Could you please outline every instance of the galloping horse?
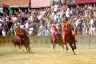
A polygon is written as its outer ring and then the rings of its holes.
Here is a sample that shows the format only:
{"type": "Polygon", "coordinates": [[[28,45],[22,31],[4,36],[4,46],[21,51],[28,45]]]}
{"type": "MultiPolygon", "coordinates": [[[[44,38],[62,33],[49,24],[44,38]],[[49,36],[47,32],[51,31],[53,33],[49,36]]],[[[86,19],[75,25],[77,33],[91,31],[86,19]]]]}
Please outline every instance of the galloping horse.
{"type": "MultiPolygon", "coordinates": [[[[31,52],[29,44],[30,44],[30,43],[29,39],[27,35],[27,31],[23,29],[23,37],[21,43],[21,45],[25,46],[26,49],[29,54],[31,52]]],[[[15,46],[16,48],[16,46],[20,46],[20,40],[18,36],[14,36],[14,39],[13,37],[12,42],[15,46]]]]}
{"type": "MultiPolygon", "coordinates": [[[[76,43],[75,37],[75,33],[71,31],[73,30],[69,30],[68,34],[66,36],[66,41],[70,46],[74,54],[75,54],[74,48],[75,50],[76,48],[76,44],[75,41],[76,43]]],[[[64,45],[63,38],[61,33],[60,33],[55,36],[57,37],[56,44],[59,44],[64,50],[64,45]]],[[[66,50],[68,50],[67,43],[66,45],[66,50]]],[[[53,42],[52,37],[51,39],[52,44],[53,42]]],[[[53,48],[54,50],[56,46],[53,46],[53,48]]]]}

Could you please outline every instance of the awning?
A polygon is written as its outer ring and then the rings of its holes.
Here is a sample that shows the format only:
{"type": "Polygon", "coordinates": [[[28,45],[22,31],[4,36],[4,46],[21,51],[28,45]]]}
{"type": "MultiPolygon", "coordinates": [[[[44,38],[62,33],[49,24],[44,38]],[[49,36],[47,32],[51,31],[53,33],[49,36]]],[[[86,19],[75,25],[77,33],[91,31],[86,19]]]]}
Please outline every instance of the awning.
{"type": "Polygon", "coordinates": [[[51,6],[51,0],[31,0],[31,8],[39,8],[44,7],[51,6]]]}
{"type": "Polygon", "coordinates": [[[75,0],[76,4],[80,4],[87,3],[96,3],[96,0],[75,0]]]}
{"type": "Polygon", "coordinates": [[[3,7],[3,4],[5,4],[6,0],[0,0],[0,7],[3,7]]]}
{"type": "Polygon", "coordinates": [[[2,4],[9,5],[11,7],[25,7],[29,6],[29,0],[0,0],[0,6],[2,6],[2,4]]]}

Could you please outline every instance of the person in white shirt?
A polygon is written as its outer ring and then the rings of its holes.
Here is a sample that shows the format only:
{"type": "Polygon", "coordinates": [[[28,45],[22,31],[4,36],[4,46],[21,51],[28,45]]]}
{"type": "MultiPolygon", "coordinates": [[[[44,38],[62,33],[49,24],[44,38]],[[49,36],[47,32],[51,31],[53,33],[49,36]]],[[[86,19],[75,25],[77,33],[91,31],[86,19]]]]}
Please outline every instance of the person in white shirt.
{"type": "Polygon", "coordinates": [[[17,16],[16,18],[13,14],[12,18],[13,22],[16,22],[17,20],[17,16]]]}
{"type": "Polygon", "coordinates": [[[66,17],[70,18],[70,10],[71,9],[67,8],[66,15],[66,17]]]}
{"type": "Polygon", "coordinates": [[[57,12],[58,10],[58,5],[54,5],[54,12],[57,12]]]}
{"type": "Polygon", "coordinates": [[[94,22],[94,18],[92,17],[89,23],[90,26],[89,31],[90,36],[91,35],[95,35],[95,31],[94,22]]]}
{"type": "Polygon", "coordinates": [[[34,31],[33,27],[30,27],[28,32],[30,36],[31,35],[33,34],[33,29],[34,31]]]}
{"type": "Polygon", "coordinates": [[[25,25],[25,29],[28,30],[29,26],[29,22],[26,21],[25,25]]]}
{"type": "Polygon", "coordinates": [[[80,23],[80,19],[77,19],[76,23],[75,21],[76,26],[77,28],[80,23]]]}
{"type": "Polygon", "coordinates": [[[6,31],[4,27],[3,26],[2,32],[2,36],[6,36],[6,31]]]}
{"type": "Polygon", "coordinates": [[[0,22],[3,22],[3,17],[0,17],[0,22]]]}
{"type": "Polygon", "coordinates": [[[58,22],[57,18],[58,20],[58,14],[56,13],[55,12],[54,16],[53,20],[54,18],[54,22],[58,22]]]}
{"type": "Polygon", "coordinates": [[[39,28],[39,30],[37,36],[44,36],[44,26],[41,24],[39,28]]]}
{"type": "Polygon", "coordinates": [[[28,19],[28,21],[32,21],[31,22],[33,21],[33,16],[31,14],[28,19]]]}
{"type": "Polygon", "coordinates": [[[0,8],[0,13],[3,13],[3,8],[0,8]]]}

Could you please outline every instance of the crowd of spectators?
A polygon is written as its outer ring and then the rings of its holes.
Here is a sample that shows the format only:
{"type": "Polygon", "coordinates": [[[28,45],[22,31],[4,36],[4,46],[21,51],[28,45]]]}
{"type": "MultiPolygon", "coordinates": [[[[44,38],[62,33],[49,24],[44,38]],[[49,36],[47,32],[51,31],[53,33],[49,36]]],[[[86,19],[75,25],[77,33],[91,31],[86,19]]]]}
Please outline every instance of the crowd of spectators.
{"type": "Polygon", "coordinates": [[[95,5],[89,4],[81,5],[77,5],[74,7],[70,6],[72,7],[67,7],[69,6],[62,4],[64,5],[60,4],[56,4],[52,6],[52,17],[50,18],[55,19],[53,20],[57,23],[61,23],[61,22],[64,17],[68,17],[69,21],[69,23],[70,21],[72,25],[73,23],[73,26],[77,33],[77,35],[96,35],[96,5],[94,4],[95,5]]]}
{"type": "MultiPolygon", "coordinates": [[[[24,29],[26,29],[30,36],[31,35],[44,36],[48,36],[50,34],[49,29],[51,28],[49,28],[51,20],[52,21],[54,21],[56,25],[60,25],[62,21],[63,18],[66,17],[70,20],[69,21],[73,26],[78,36],[79,35],[96,35],[96,5],[94,4],[95,5],[87,4],[83,5],[79,6],[81,5],[76,5],[75,7],[71,6],[73,7],[69,7],[65,4],[57,3],[55,5],[54,3],[51,7],[40,9],[35,9],[19,10],[21,9],[17,10],[14,10],[14,11],[9,7],[7,10],[3,11],[0,12],[0,36],[7,36],[5,35],[11,36],[15,35],[15,31],[18,26],[19,26],[24,29]]],[[[69,1],[67,2],[71,2],[71,0],[67,0],[66,2],[69,1]]]]}
{"type": "Polygon", "coordinates": [[[28,10],[30,9],[25,10],[27,9],[23,10],[18,9],[20,10],[14,10],[14,11],[7,9],[6,9],[5,13],[4,11],[2,15],[1,13],[0,20],[0,36],[4,36],[9,35],[7,36],[12,36],[16,34],[15,32],[17,27],[19,26],[24,29],[26,29],[30,36],[31,35],[46,36],[50,34],[46,32],[48,32],[47,28],[48,30],[47,26],[48,28],[48,22],[50,18],[50,14],[51,14],[50,8],[45,8],[41,9],[32,9],[28,10]]]}

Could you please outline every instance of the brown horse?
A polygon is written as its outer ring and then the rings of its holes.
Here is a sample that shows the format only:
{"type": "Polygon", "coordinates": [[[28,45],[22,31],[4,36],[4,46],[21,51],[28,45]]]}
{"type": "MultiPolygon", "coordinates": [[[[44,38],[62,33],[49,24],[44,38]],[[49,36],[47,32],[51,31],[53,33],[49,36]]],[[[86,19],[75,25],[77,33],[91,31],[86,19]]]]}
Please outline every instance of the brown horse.
{"type": "MultiPolygon", "coordinates": [[[[21,42],[21,46],[25,46],[26,49],[29,54],[31,52],[29,44],[30,44],[30,42],[28,36],[26,36],[27,34],[26,30],[23,30],[23,37],[21,42]]],[[[16,48],[16,46],[20,46],[20,40],[18,36],[14,36],[14,39],[13,37],[12,42],[15,46],[16,48]]]]}
{"type": "MultiPolygon", "coordinates": [[[[68,43],[72,50],[74,54],[76,54],[74,50],[75,48],[76,50],[76,43],[74,42],[76,42],[74,37],[74,33],[73,35],[72,31],[69,31],[69,32],[66,37],[67,37],[66,40],[67,43],[68,43]]],[[[61,34],[57,34],[57,44],[59,44],[63,49],[64,51],[64,44],[63,39],[61,34]]],[[[68,50],[67,44],[66,45],[66,50],[68,50]]],[[[56,46],[53,46],[53,48],[54,50],[56,46]]],[[[52,44],[53,42],[51,37],[51,39],[52,44]]]]}

